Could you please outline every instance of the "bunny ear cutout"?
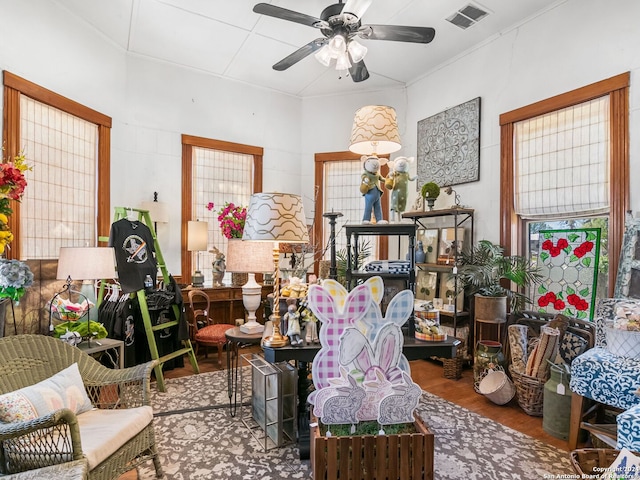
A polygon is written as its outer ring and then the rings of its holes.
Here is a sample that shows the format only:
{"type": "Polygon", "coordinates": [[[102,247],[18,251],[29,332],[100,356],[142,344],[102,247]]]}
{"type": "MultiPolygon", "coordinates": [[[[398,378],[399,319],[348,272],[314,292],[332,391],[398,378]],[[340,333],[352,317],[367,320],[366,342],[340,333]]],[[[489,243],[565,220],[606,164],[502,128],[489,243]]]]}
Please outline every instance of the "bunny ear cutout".
{"type": "Polygon", "coordinates": [[[378,276],[374,276],[367,279],[364,284],[369,286],[372,300],[379,305],[383,299],[384,291],[384,284],[382,278],[378,276]]]}
{"type": "Polygon", "coordinates": [[[319,285],[314,284],[309,287],[308,294],[308,306],[313,313],[324,323],[327,323],[334,318],[339,310],[333,298],[329,293],[329,292],[319,285]]]}
{"type": "Polygon", "coordinates": [[[352,291],[348,293],[345,303],[344,308],[341,313],[353,323],[361,319],[368,311],[371,300],[371,294],[369,286],[365,284],[361,284],[354,288],[352,291]]]}
{"type": "Polygon", "coordinates": [[[414,296],[412,290],[403,290],[394,296],[388,305],[385,316],[386,322],[392,322],[398,326],[402,326],[410,316],[413,311],[414,305],[414,296]]]}
{"type": "Polygon", "coordinates": [[[342,310],[348,293],[345,287],[334,279],[327,279],[322,282],[322,287],[329,292],[329,293],[334,299],[339,309],[342,310]]]}
{"type": "Polygon", "coordinates": [[[402,352],[403,338],[401,330],[395,325],[391,324],[386,324],[378,333],[375,340],[374,351],[374,356],[378,366],[387,374],[392,368],[397,367],[402,352]]]}

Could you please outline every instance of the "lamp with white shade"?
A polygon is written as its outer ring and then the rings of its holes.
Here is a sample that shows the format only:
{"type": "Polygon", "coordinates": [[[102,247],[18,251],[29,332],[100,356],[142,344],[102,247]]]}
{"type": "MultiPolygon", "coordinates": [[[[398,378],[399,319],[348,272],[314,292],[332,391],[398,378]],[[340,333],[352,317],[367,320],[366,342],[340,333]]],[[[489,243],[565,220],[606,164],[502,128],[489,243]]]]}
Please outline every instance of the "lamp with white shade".
{"type": "Polygon", "coordinates": [[[243,240],[250,240],[266,242],[272,242],[272,256],[274,268],[274,290],[273,313],[271,318],[273,326],[273,334],[263,339],[263,345],[270,347],[281,347],[287,344],[288,338],[280,332],[280,322],[279,305],[280,301],[279,262],[279,243],[288,243],[301,244],[309,242],[309,238],[303,204],[301,197],[297,195],[284,193],[256,193],[251,196],[247,213],[243,234],[243,240]]]}
{"type": "MultiPolygon", "coordinates": [[[[400,137],[397,122],[396,113],[394,107],[379,105],[370,105],[358,109],[355,114],[351,134],[349,150],[358,154],[371,156],[386,155],[397,151],[401,149],[400,137]]],[[[381,164],[387,163],[381,160],[381,164]]]]}
{"type": "Polygon", "coordinates": [[[264,331],[264,326],[257,322],[255,313],[260,306],[262,295],[262,286],[255,281],[255,273],[271,272],[274,266],[272,253],[273,247],[269,242],[260,242],[237,239],[233,239],[228,242],[226,261],[227,270],[234,273],[247,273],[249,277],[247,283],[242,285],[243,299],[243,304],[247,312],[247,322],[240,326],[240,330],[244,333],[254,334],[264,331]]]}
{"type": "Polygon", "coordinates": [[[196,252],[196,269],[192,276],[192,287],[202,287],[204,284],[204,276],[199,268],[199,252],[207,250],[208,240],[208,222],[192,221],[188,221],[187,238],[187,251],[196,252]]]}
{"type": "MultiPolygon", "coordinates": [[[[82,280],[80,294],[95,306],[89,309],[87,321],[97,321],[98,306],[95,291],[94,280],[117,278],[115,252],[113,247],[61,247],[59,255],[56,279],[61,280],[66,280],[66,285],[63,292],[74,293],[71,287],[72,280],[82,280]]],[[[88,328],[89,336],[86,340],[90,342],[90,330],[88,328]]]]}
{"type": "Polygon", "coordinates": [[[158,192],[153,192],[154,196],[154,201],[143,201],[141,205],[141,209],[148,211],[151,219],[154,223],[154,227],[157,233],[157,223],[169,223],[169,213],[168,206],[166,203],[158,201],[158,192]]]}

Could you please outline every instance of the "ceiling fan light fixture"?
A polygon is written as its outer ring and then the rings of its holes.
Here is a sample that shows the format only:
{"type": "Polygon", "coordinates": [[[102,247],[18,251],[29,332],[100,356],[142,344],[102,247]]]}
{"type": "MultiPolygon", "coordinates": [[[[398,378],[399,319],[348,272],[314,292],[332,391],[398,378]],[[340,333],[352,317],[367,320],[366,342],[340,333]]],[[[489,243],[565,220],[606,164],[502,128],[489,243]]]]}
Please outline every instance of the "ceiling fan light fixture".
{"type": "Polygon", "coordinates": [[[335,58],[342,54],[346,51],[346,40],[344,36],[339,34],[333,36],[329,42],[329,46],[335,58]]]}
{"type": "Polygon", "coordinates": [[[336,60],[336,64],[335,68],[340,71],[343,70],[347,70],[352,66],[347,53],[345,52],[338,56],[336,60]]]}
{"type": "Polygon", "coordinates": [[[325,45],[315,53],[315,58],[323,65],[327,67],[330,66],[331,61],[333,56],[331,49],[329,45],[325,45]]]}
{"type": "Polygon", "coordinates": [[[355,40],[350,40],[347,47],[349,53],[353,62],[357,63],[363,60],[368,50],[365,46],[355,40]]]}

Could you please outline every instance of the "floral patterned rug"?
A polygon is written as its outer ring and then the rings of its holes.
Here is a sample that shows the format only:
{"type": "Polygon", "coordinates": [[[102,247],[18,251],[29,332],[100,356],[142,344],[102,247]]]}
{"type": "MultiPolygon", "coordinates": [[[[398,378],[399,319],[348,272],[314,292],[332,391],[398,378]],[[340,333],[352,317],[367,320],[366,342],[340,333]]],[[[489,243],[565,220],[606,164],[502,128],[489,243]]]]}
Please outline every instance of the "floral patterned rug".
{"type": "MultiPolygon", "coordinates": [[[[221,479],[246,480],[259,478],[267,480],[286,479],[312,479],[312,473],[309,460],[300,460],[295,444],[265,451],[240,420],[240,406],[235,417],[230,416],[226,372],[213,372],[166,380],[166,393],[154,392],[151,399],[156,413],[155,423],[158,446],[166,480],[216,480],[221,479]]],[[[571,466],[568,453],[499,424],[429,393],[424,392],[417,411],[435,435],[435,479],[475,480],[565,478],[575,473],[571,466]]],[[[155,478],[152,465],[145,465],[138,470],[140,480],[151,480],[155,478]]],[[[248,399],[248,387],[244,387],[243,398],[248,399]]],[[[249,370],[246,366],[242,373],[248,376],[249,370]]]]}

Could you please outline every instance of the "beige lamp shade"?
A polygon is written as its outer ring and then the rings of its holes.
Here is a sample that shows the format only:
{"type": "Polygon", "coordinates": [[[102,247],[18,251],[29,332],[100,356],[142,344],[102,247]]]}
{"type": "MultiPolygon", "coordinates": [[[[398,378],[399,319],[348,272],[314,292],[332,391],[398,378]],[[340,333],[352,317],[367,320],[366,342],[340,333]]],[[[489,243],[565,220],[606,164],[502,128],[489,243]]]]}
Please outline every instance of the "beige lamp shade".
{"type": "Polygon", "coordinates": [[[109,279],[117,278],[115,255],[114,247],[61,247],[59,255],[57,273],[56,279],[65,280],[69,277],[74,280],[86,280],[109,279]]]}
{"type": "Polygon", "coordinates": [[[187,240],[187,251],[203,251],[207,250],[208,240],[208,222],[192,221],[188,221],[187,240]]]}
{"type": "Polygon", "coordinates": [[[149,211],[150,217],[152,222],[161,223],[169,223],[169,213],[168,206],[165,202],[151,201],[143,201],[141,205],[141,209],[149,211]]]}
{"type": "Polygon", "coordinates": [[[226,270],[235,273],[257,273],[272,272],[274,267],[273,262],[273,246],[268,242],[260,242],[237,239],[230,239],[227,248],[227,253],[225,258],[226,270]]]}
{"type": "Polygon", "coordinates": [[[400,150],[401,146],[398,129],[395,109],[388,106],[372,105],[363,107],[356,111],[352,129],[349,150],[355,153],[363,155],[383,155],[392,153],[400,150]]]}
{"type": "Polygon", "coordinates": [[[243,232],[243,240],[249,240],[294,243],[309,243],[309,238],[303,204],[301,197],[297,195],[284,193],[256,193],[251,196],[243,232]]]}

